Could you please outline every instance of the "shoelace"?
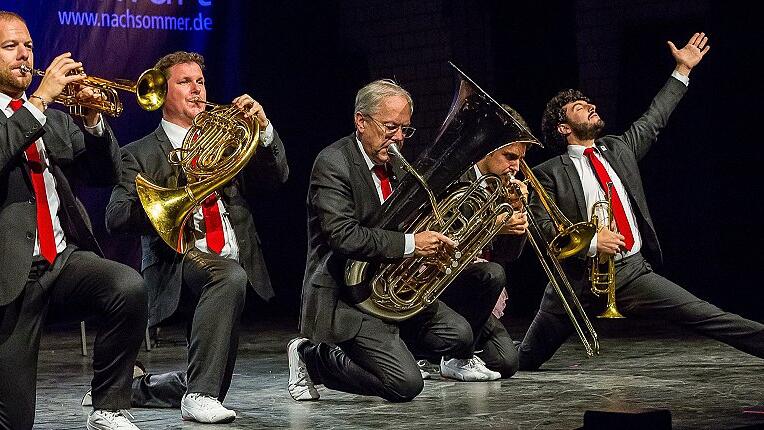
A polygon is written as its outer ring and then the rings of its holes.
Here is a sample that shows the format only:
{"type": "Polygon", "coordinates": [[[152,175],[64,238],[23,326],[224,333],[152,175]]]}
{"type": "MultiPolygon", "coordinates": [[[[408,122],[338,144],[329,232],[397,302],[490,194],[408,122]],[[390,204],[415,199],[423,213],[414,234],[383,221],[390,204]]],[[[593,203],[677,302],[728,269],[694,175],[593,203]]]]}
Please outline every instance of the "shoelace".
{"type": "Polygon", "coordinates": [[[213,397],[195,394],[191,394],[190,397],[198,402],[203,409],[212,409],[222,407],[222,404],[218,400],[213,397]]]}
{"type": "Polygon", "coordinates": [[[131,428],[134,426],[130,420],[134,419],[134,416],[127,410],[99,410],[102,416],[107,419],[111,421],[115,421],[119,426],[126,425],[131,428]],[[129,416],[130,419],[126,418],[129,416]]]}

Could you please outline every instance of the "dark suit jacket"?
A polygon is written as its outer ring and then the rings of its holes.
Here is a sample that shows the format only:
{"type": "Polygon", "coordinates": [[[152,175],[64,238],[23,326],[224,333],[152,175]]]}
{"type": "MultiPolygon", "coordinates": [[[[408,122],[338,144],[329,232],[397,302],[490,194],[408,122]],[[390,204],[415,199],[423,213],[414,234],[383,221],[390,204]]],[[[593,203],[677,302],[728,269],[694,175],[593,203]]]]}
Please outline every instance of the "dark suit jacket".
{"type": "Polygon", "coordinates": [[[3,268],[0,272],[0,307],[14,300],[23,290],[31,267],[37,221],[34,193],[23,151],[39,138],[43,138],[50,165],[49,169],[55,178],[57,191],[61,204],[58,215],[68,243],[101,255],[101,251],[93,235],[89,218],[83,206],[73,193],[68,179],[79,180],[91,185],[108,186],[115,184],[119,177],[119,146],[106,122],[104,136],[98,137],[82,132],[69,115],[54,109],[46,109],[46,124],[42,127],[27,108],[23,107],[8,118],[0,113],[0,259],[3,268]]]}
{"type": "MultiPolygon", "coordinates": [[[[343,301],[340,295],[344,282],[344,269],[347,258],[368,261],[402,257],[404,253],[405,241],[403,233],[370,227],[371,220],[381,207],[377,193],[367,165],[360,151],[354,133],[323,149],[317,156],[312,170],[307,198],[308,224],[308,252],[303,284],[300,328],[303,335],[319,342],[337,343],[353,338],[359,330],[362,316],[360,311],[343,301]]],[[[400,176],[400,171],[395,168],[394,176],[400,176]]]]}
{"type": "MultiPolygon", "coordinates": [[[[174,188],[185,183],[185,176],[179,168],[170,164],[168,158],[172,145],[160,124],[154,132],[122,148],[122,171],[119,183],[113,190],[106,212],[106,226],[110,233],[127,233],[141,236],[142,252],[141,271],[144,277],[148,293],[149,313],[149,325],[154,326],[172,315],[178,307],[182,278],[182,255],[175,252],[158,236],[146,216],[136,191],[135,178],[139,172],[154,185],[174,188]]],[[[262,299],[269,300],[274,294],[263,257],[251,210],[245,199],[260,189],[273,188],[286,181],[289,171],[283,144],[274,130],[274,139],[268,147],[259,146],[255,154],[246,167],[220,191],[236,236],[239,249],[239,262],[246,271],[250,284],[262,299]]]]}
{"type": "MultiPolygon", "coordinates": [[[[621,135],[606,135],[596,140],[595,144],[601,154],[610,164],[624,185],[636,217],[642,240],[641,251],[647,260],[655,264],[662,263],[662,255],[656,232],[649,212],[639,170],[638,163],[646,154],[657,138],[659,132],[665,126],[670,115],[686,91],[686,86],[672,76],[655,97],[647,111],[621,135]]],[[[548,160],[535,168],[534,173],[551,198],[570,221],[575,223],[589,220],[581,182],[575,167],[567,153],[548,160]]],[[[586,256],[587,248],[578,255],[563,261],[563,265],[570,280],[579,293],[588,285],[586,266],[586,256]]],[[[556,234],[553,223],[535,194],[531,202],[531,208],[547,241],[556,234]]]]}
{"type": "MultiPolygon", "coordinates": [[[[518,258],[521,254],[527,239],[527,235],[506,235],[500,234],[495,236],[488,246],[491,248],[492,260],[505,266],[518,258]]],[[[478,179],[474,167],[470,165],[470,168],[460,177],[460,181],[465,182],[473,182],[478,179]]]]}

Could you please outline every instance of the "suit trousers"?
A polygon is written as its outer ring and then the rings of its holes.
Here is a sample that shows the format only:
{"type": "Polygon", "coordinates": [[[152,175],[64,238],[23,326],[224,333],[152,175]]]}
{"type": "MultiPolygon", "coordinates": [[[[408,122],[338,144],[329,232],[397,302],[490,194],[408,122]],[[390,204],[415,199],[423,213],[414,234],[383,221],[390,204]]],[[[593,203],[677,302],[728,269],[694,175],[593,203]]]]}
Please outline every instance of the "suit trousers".
{"type": "Polygon", "coordinates": [[[38,353],[43,326],[48,321],[78,321],[91,318],[97,322],[98,329],[93,350],[93,369],[92,390],[93,404],[96,409],[128,409],[130,405],[130,388],[133,365],[142,341],[147,319],[146,302],[142,279],[138,273],[129,267],[100,257],[89,251],[78,250],[70,245],[57,257],[52,266],[44,262],[34,264],[25,288],[16,300],[0,308],[0,429],[31,429],[34,422],[38,353]]]}
{"type": "MultiPolygon", "coordinates": [[[[616,298],[619,309],[626,317],[639,317],[657,319],[681,325],[701,334],[725,343],[747,353],[764,358],[764,324],[743,318],[738,315],[724,311],[713,305],[696,297],[678,285],[652,271],[651,265],[638,253],[616,263],[616,298]]],[[[574,330],[566,315],[551,311],[553,300],[560,300],[547,288],[542,303],[519,348],[520,370],[536,370],[554,354],[559,347],[574,330]]],[[[585,307],[591,307],[592,301],[590,296],[588,300],[581,300],[585,307]]]]}
{"type": "Polygon", "coordinates": [[[181,303],[178,310],[182,315],[190,310],[193,314],[188,326],[188,372],[179,371],[162,374],[147,374],[133,380],[132,405],[138,407],[179,407],[182,396],[186,393],[199,393],[217,398],[223,401],[230,386],[238,350],[240,318],[244,308],[248,278],[244,269],[234,260],[193,249],[183,258],[181,303]]]}
{"type": "Polygon", "coordinates": [[[417,363],[407,345],[419,350],[431,351],[443,356],[468,357],[472,355],[473,342],[472,331],[468,323],[458,314],[439,300],[421,312],[408,320],[396,324],[384,322],[378,318],[362,313],[362,322],[356,337],[335,346],[324,343],[316,344],[305,342],[299,351],[306,364],[308,373],[315,384],[322,384],[331,389],[356,394],[378,396],[393,402],[411,401],[423,390],[423,381],[417,363]]]}
{"type": "MultiPolygon", "coordinates": [[[[505,271],[501,265],[493,262],[480,262],[469,265],[445,290],[441,295],[439,299],[465,318],[471,327],[475,344],[473,350],[478,351],[477,355],[486,362],[489,369],[500,372],[503,378],[507,378],[511,376],[517,371],[518,363],[517,351],[511,338],[501,322],[491,315],[493,309],[500,294],[506,283],[505,271]]],[[[441,357],[426,353],[421,356],[432,362],[439,362],[441,357]]]]}

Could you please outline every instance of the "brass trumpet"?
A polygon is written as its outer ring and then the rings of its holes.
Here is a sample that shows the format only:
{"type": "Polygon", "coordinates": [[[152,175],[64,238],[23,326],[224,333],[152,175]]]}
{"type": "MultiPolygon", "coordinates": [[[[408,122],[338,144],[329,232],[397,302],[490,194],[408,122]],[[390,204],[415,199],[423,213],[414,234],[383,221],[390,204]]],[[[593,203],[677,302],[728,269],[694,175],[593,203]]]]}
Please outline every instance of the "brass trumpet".
{"type": "MultiPolygon", "coordinates": [[[[614,256],[610,256],[603,262],[598,254],[591,258],[590,271],[591,291],[595,296],[607,295],[606,309],[596,317],[600,318],[625,318],[617,309],[615,295],[615,271],[614,256]]],[[[607,183],[607,199],[598,201],[593,205],[591,213],[591,223],[597,226],[597,231],[602,228],[610,228],[613,222],[612,201],[612,183],[607,183]]]]}
{"type": "MultiPolygon", "coordinates": [[[[68,84],[61,93],[53,101],[60,103],[68,107],[71,114],[81,116],[83,108],[92,109],[114,117],[119,116],[123,110],[123,106],[118,96],[117,90],[127,91],[135,94],[139,105],[143,110],[152,111],[158,109],[163,105],[167,91],[167,83],[164,74],[157,69],[148,69],[141,74],[137,81],[119,80],[112,81],[94,76],[87,76],[82,80],[68,84]],[[89,101],[84,103],[78,100],[76,96],[78,91],[85,87],[89,87],[100,91],[105,97],[104,99],[89,101]]],[[[45,72],[23,64],[19,67],[23,74],[30,73],[37,76],[45,76],[45,72]]],[[[70,72],[70,74],[84,74],[83,68],[79,68],[70,72]]]]}
{"type": "MultiPolygon", "coordinates": [[[[586,222],[574,224],[569,221],[548,195],[525,161],[520,159],[520,170],[523,174],[527,183],[534,191],[556,227],[557,234],[548,244],[544,239],[541,230],[531,212],[526,211],[529,224],[527,234],[528,240],[535,252],[549,280],[550,284],[560,299],[561,303],[585,349],[587,356],[592,356],[599,353],[598,336],[581,303],[571,285],[560,264],[560,260],[576,254],[588,246],[596,230],[593,224],[586,222]]],[[[527,209],[528,205],[527,198],[518,190],[513,193],[517,194],[527,209]]]]}

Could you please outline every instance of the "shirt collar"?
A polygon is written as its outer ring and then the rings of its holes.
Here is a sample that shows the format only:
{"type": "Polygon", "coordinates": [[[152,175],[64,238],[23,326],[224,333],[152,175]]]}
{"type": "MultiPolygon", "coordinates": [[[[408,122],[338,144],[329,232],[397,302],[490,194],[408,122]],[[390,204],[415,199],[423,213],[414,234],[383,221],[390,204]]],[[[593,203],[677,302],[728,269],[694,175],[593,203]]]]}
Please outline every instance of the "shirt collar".
{"type": "Polygon", "coordinates": [[[174,149],[178,149],[182,147],[182,143],[186,134],[188,129],[182,127],[168,121],[163,118],[161,121],[161,125],[163,129],[167,135],[174,149]]]}
{"type": "MultiPolygon", "coordinates": [[[[588,148],[582,145],[567,145],[567,153],[571,158],[575,158],[580,159],[584,158],[584,151],[588,148]]],[[[595,153],[599,152],[595,144],[590,148],[594,148],[595,153]]]]}
{"type": "MultiPolygon", "coordinates": [[[[4,112],[11,108],[9,107],[10,103],[13,99],[9,96],[7,94],[3,93],[0,92],[0,109],[4,112]]],[[[23,93],[21,99],[25,101],[27,101],[27,97],[25,93],[23,93]]]]}
{"type": "Polygon", "coordinates": [[[368,156],[365,151],[360,140],[359,140],[357,136],[355,138],[359,149],[365,161],[367,166],[370,171],[374,168],[375,164],[368,156]]]}

